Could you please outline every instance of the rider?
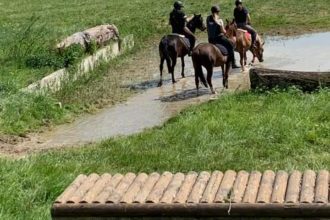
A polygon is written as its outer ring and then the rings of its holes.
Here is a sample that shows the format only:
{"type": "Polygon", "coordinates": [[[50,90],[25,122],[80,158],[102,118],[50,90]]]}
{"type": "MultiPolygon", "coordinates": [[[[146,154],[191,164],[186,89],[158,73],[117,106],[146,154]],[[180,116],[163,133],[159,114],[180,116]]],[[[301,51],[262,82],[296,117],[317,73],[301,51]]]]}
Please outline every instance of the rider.
{"type": "Polygon", "coordinates": [[[188,20],[186,15],[185,14],[182,9],[184,7],[182,2],[180,1],[176,1],[174,4],[174,8],[172,12],[170,13],[170,17],[169,22],[172,27],[172,33],[180,34],[185,36],[185,37],[189,39],[190,44],[189,55],[191,55],[192,49],[193,49],[195,45],[196,39],[195,35],[188,29],[186,25],[188,20]]]}
{"type": "Polygon", "coordinates": [[[250,15],[248,11],[243,5],[243,4],[242,0],[236,0],[235,3],[236,6],[234,10],[234,16],[237,27],[248,31],[251,35],[252,39],[252,46],[255,47],[256,37],[257,37],[257,33],[251,25],[251,20],[250,15]]]}
{"type": "Polygon", "coordinates": [[[212,5],[211,12],[213,14],[207,17],[207,21],[208,39],[209,43],[216,44],[220,44],[222,45],[228,50],[229,58],[232,62],[232,68],[238,68],[240,67],[236,65],[235,60],[234,51],[234,47],[230,40],[225,36],[226,30],[225,30],[223,21],[219,17],[220,8],[218,5],[214,5],[213,7],[212,5]]]}

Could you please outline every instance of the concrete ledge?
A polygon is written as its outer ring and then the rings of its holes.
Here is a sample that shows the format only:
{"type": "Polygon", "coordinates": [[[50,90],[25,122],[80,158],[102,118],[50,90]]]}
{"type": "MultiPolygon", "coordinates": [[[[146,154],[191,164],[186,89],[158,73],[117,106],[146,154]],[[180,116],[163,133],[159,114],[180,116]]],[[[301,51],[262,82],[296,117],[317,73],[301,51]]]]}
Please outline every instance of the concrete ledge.
{"type": "Polygon", "coordinates": [[[108,62],[112,59],[130,50],[134,47],[134,39],[133,35],[128,35],[120,41],[112,41],[105,47],[98,50],[92,55],[85,58],[77,65],[77,70],[75,73],[71,73],[68,69],[64,68],[56,71],[36,82],[21,90],[27,92],[43,92],[47,91],[54,92],[58,91],[62,88],[63,84],[70,82],[74,82],[82,76],[88,75],[92,71],[103,62],[108,62]]]}

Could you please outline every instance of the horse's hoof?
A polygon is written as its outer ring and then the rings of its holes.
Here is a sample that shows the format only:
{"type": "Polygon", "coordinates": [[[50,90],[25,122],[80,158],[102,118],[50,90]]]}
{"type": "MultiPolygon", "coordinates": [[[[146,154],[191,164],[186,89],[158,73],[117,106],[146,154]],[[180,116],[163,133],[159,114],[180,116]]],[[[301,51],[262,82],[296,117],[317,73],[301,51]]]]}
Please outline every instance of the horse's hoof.
{"type": "Polygon", "coordinates": [[[159,82],[158,85],[158,87],[161,87],[162,86],[162,82],[159,82]]]}

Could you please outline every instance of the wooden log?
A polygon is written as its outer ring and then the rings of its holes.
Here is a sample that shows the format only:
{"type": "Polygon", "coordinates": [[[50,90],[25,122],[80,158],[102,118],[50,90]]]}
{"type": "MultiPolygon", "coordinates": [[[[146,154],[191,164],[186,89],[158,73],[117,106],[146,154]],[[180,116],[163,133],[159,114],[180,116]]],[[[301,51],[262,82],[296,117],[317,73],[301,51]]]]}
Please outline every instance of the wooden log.
{"type": "Polygon", "coordinates": [[[270,202],[273,188],[273,186],[275,179],[275,174],[273,171],[269,170],[268,170],[264,172],[261,182],[259,190],[257,199],[257,203],[268,203],[270,202]]]}
{"type": "Polygon", "coordinates": [[[110,196],[106,201],[106,203],[118,203],[122,197],[128,189],[135,179],[136,177],[137,176],[133,173],[127,173],[110,196]]]}
{"type": "Polygon", "coordinates": [[[293,171],[291,175],[290,176],[287,188],[286,196],[285,201],[287,203],[297,203],[299,200],[299,196],[301,185],[301,180],[302,176],[301,172],[297,171],[293,171]]]}
{"type": "Polygon", "coordinates": [[[226,171],[219,189],[216,195],[214,202],[217,203],[223,203],[227,202],[230,197],[230,193],[232,189],[233,185],[237,175],[235,171],[229,170],[227,171],[226,171]]]}
{"type": "Polygon", "coordinates": [[[102,191],[109,182],[111,179],[111,175],[106,173],[107,174],[103,174],[101,177],[95,184],[86,194],[80,202],[81,203],[91,203],[96,196],[102,191]]]}
{"type": "Polygon", "coordinates": [[[240,171],[237,176],[236,180],[234,184],[231,196],[231,199],[232,203],[239,203],[241,202],[247,185],[249,177],[249,173],[245,171],[240,171]]]}
{"type": "Polygon", "coordinates": [[[187,202],[190,203],[199,203],[199,202],[202,197],[204,191],[207,185],[208,181],[210,177],[210,173],[206,172],[201,172],[195,184],[189,197],[188,198],[187,202]]]}
{"type": "Polygon", "coordinates": [[[133,202],[134,203],[144,203],[146,199],[149,194],[160,177],[161,176],[157,173],[155,172],[151,174],[150,174],[148,178],[142,188],[138,195],[135,198],[133,202]]]}
{"type": "Polygon", "coordinates": [[[288,177],[288,173],[287,173],[284,171],[279,171],[276,176],[274,185],[273,190],[271,201],[273,203],[283,203],[285,199],[285,195],[287,187],[288,177]]]}
{"type": "Polygon", "coordinates": [[[55,202],[56,203],[66,203],[67,201],[70,197],[80,186],[85,180],[87,177],[86,175],[82,175],[82,174],[78,176],[73,182],[58,198],[55,202]]]}
{"type": "Polygon", "coordinates": [[[317,177],[316,183],[315,198],[315,202],[318,203],[328,203],[328,199],[329,195],[328,191],[330,182],[330,175],[328,171],[327,170],[323,170],[321,171],[320,171],[317,177]]]}
{"type": "Polygon", "coordinates": [[[123,175],[121,174],[115,174],[111,179],[107,186],[105,188],[92,202],[95,203],[105,203],[106,199],[111,195],[117,186],[123,178],[123,175]]]}
{"type": "Polygon", "coordinates": [[[250,70],[251,89],[263,88],[270,89],[277,87],[282,88],[287,88],[291,86],[296,86],[304,91],[313,91],[321,87],[330,87],[330,72],[306,72],[292,71],[278,70],[258,68],[254,68],[250,70]]]}
{"type": "Polygon", "coordinates": [[[164,172],[157,183],[156,183],[154,187],[148,196],[146,200],[146,203],[158,203],[163,195],[163,194],[165,190],[169,184],[173,177],[173,174],[169,172],[164,172]]]}
{"type": "Polygon", "coordinates": [[[130,187],[125,194],[121,199],[120,203],[132,203],[135,197],[138,193],[145,182],[147,180],[148,176],[148,175],[144,173],[140,173],[136,178],[130,187]]]}
{"type": "Polygon", "coordinates": [[[212,203],[219,188],[223,177],[223,173],[219,171],[214,171],[204,192],[204,194],[201,200],[201,203],[212,203]]]}
{"type": "Polygon", "coordinates": [[[174,203],[185,203],[188,198],[189,195],[196,180],[198,175],[196,172],[189,172],[186,176],[184,181],[179,191],[174,200],[174,203]]]}
{"type": "Polygon", "coordinates": [[[314,191],[316,179],[316,175],[314,171],[310,170],[306,170],[308,171],[305,171],[303,177],[301,193],[300,200],[301,203],[312,203],[314,200],[314,191]]]}
{"type": "Polygon", "coordinates": [[[181,185],[184,180],[185,176],[183,173],[176,173],[173,178],[171,182],[168,187],[164,193],[164,194],[160,202],[163,203],[172,203],[172,202],[176,195],[181,185]]]}
{"type": "Polygon", "coordinates": [[[94,173],[87,177],[86,181],[82,183],[76,191],[67,202],[68,203],[79,203],[81,200],[83,198],[90,188],[92,188],[94,184],[100,177],[100,176],[94,173]]]}
{"type": "Polygon", "coordinates": [[[255,203],[256,201],[257,196],[262,174],[261,173],[257,171],[252,171],[254,172],[251,172],[248,183],[243,199],[243,203],[255,203]]]}

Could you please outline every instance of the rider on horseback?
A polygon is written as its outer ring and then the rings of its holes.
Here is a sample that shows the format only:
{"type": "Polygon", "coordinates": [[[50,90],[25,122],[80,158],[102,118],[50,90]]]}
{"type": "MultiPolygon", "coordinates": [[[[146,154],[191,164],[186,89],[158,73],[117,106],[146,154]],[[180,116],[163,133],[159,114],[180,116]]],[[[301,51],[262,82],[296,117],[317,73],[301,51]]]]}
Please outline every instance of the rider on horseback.
{"type": "Polygon", "coordinates": [[[242,0],[236,0],[235,3],[236,6],[234,10],[234,16],[237,27],[243,29],[247,31],[251,34],[252,40],[252,47],[253,47],[257,46],[255,45],[256,41],[257,33],[251,25],[251,19],[248,11],[243,5],[243,4],[242,0]]]}
{"type": "Polygon", "coordinates": [[[234,53],[234,47],[230,40],[225,36],[226,30],[225,30],[223,21],[219,17],[220,8],[218,5],[214,5],[213,7],[212,5],[211,11],[212,15],[208,16],[207,19],[208,40],[210,44],[219,44],[223,46],[228,50],[229,58],[231,60],[232,64],[232,68],[238,68],[240,67],[236,65],[234,53]]]}
{"type": "Polygon", "coordinates": [[[184,7],[182,2],[180,1],[176,1],[174,4],[174,8],[172,12],[170,13],[170,17],[169,22],[172,27],[172,33],[183,35],[187,38],[189,39],[190,45],[189,55],[191,55],[192,49],[193,49],[195,45],[196,39],[195,35],[188,29],[186,25],[188,20],[186,15],[185,14],[182,9],[184,7]]]}

